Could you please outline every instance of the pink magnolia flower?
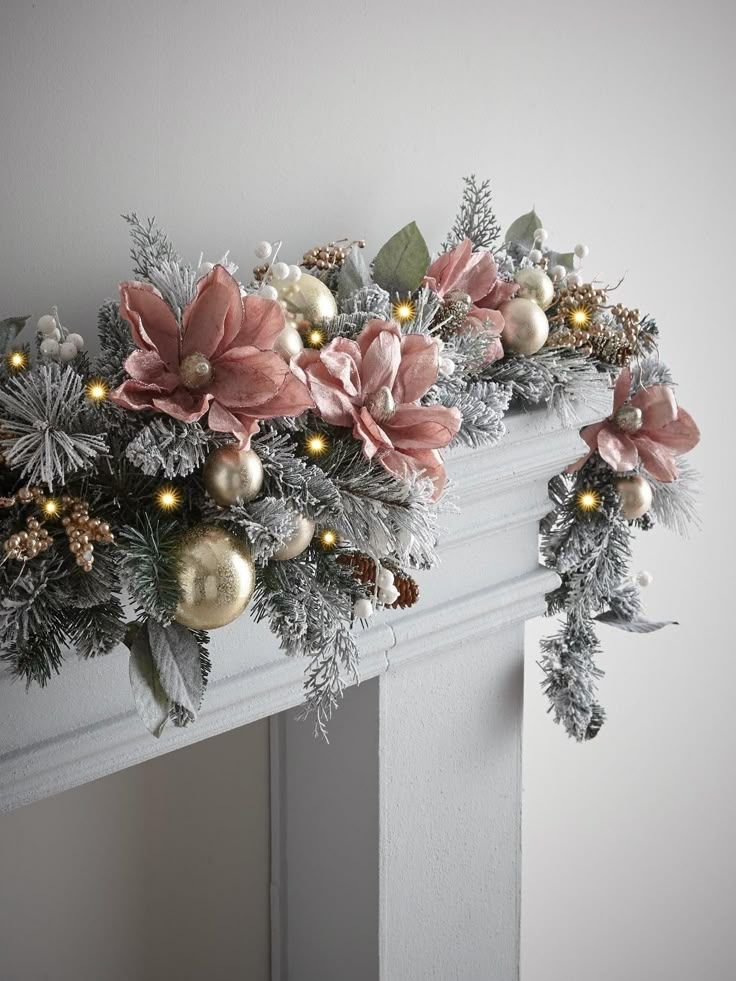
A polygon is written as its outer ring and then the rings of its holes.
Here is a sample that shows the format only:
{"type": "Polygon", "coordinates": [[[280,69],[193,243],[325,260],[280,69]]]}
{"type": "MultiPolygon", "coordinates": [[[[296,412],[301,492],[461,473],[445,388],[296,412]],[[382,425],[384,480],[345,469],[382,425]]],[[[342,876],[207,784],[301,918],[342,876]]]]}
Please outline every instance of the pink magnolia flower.
{"type": "MultiPolygon", "coordinates": [[[[467,322],[467,328],[476,331],[488,320],[492,322],[500,334],[504,326],[504,319],[498,308],[517,291],[517,284],[504,281],[499,276],[494,257],[490,252],[484,251],[473,252],[471,239],[466,239],[453,249],[439,257],[431,265],[425,278],[425,284],[442,298],[452,290],[467,294],[472,299],[467,322]]],[[[504,356],[500,339],[496,338],[491,344],[486,354],[487,364],[504,356]]]]}
{"type": "Polygon", "coordinates": [[[458,431],[462,420],[459,410],[440,406],[423,406],[416,403],[437,380],[439,352],[437,344],[428,337],[417,334],[402,335],[397,324],[376,319],[369,322],[355,340],[338,337],[320,350],[304,350],[294,361],[302,370],[319,414],[328,423],[339,426],[351,426],[355,437],[363,442],[363,452],[368,459],[376,458],[386,470],[403,480],[422,472],[435,482],[435,500],[440,494],[445,482],[445,469],[438,449],[447,445],[458,431]]]}
{"type": "Polygon", "coordinates": [[[677,478],[678,470],[675,456],[687,452],[696,446],[700,437],[699,429],[689,414],[677,405],[672,389],[668,386],[658,385],[640,390],[628,401],[632,384],[630,368],[625,368],[619,376],[614,387],[613,414],[608,420],[583,428],[581,435],[590,447],[589,453],[569,469],[570,473],[579,470],[595,450],[617,472],[631,471],[640,463],[656,480],[670,482],[677,478]]]}
{"type": "Polygon", "coordinates": [[[130,410],[156,410],[186,422],[196,421],[209,411],[208,424],[211,430],[235,434],[242,448],[247,448],[252,434],[258,431],[257,419],[299,415],[313,404],[304,384],[272,349],[275,339],[286,323],[279,303],[257,296],[241,297],[237,281],[219,264],[198,282],[196,295],[183,312],[181,329],[168,305],[156,288],[138,281],[124,282],[120,285],[120,313],[130,324],[137,349],[126,359],[125,368],[130,377],[110,395],[115,402],[130,410]]]}

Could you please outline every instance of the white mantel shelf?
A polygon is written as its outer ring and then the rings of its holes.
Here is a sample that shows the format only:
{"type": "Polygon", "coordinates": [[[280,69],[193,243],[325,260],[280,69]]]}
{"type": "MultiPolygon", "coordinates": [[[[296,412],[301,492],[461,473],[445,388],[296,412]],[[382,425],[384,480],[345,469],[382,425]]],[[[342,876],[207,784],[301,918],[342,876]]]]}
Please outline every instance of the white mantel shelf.
{"type": "Polygon", "coordinates": [[[440,568],[419,575],[420,601],[408,611],[382,613],[358,634],[361,682],[332,721],[330,746],[312,738],[311,725],[296,721],[293,709],[302,703],[304,660],[284,657],[266,626],[245,617],[211,635],[212,673],[200,719],[187,729],[168,728],[158,741],[145,730],[133,708],[124,649],[90,663],[71,658],[46,690],[29,690],[0,675],[0,810],[9,810],[262,718],[271,717],[272,981],[477,981],[517,981],[519,968],[521,827],[521,750],[525,621],[543,613],[546,593],[557,584],[556,574],[539,566],[538,523],[549,509],[547,482],[583,452],[578,426],[595,420],[590,413],[568,428],[549,410],[510,413],[505,440],[490,449],[450,453],[448,463],[459,511],[445,514],[440,568]]]}
{"type": "MultiPolygon", "coordinates": [[[[127,675],[127,656],[123,648],[97,661],[82,662],[71,657],[46,689],[31,688],[0,674],[0,810],[8,810],[261,718],[298,706],[302,702],[303,660],[284,657],[266,626],[245,617],[211,635],[212,674],[200,719],[186,730],[169,727],[158,741],[144,729],[132,706],[127,675]]],[[[542,614],[545,594],[555,583],[555,574],[538,566],[528,555],[510,555],[519,529],[535,526],[549,508],[545,482],[577,456],[581,444],[576,430],[565,429],[552,413],[537,411],[509,415],[507,436],[498,446],[480,451],[460,451],[449,454],[448,469],[454,479],[460,514],[446,514],[441,567],[420,576],[421,601],[409,611],[383,614],[358,634],[361,653],[360,680],[376,677],[407,662],[427,658],[482,631],[488,633],[542,614]]],[[[311,739],[309,726],[303,726],[304,739],[311,739]]]]}

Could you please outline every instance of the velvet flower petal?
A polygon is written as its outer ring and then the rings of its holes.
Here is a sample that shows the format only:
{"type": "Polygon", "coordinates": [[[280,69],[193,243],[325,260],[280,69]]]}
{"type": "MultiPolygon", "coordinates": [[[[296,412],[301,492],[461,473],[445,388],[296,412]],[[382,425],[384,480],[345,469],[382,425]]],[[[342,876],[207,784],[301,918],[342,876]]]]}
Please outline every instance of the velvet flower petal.
{"type": "Polygon", "coordinates": [[[255,295],[242,299],[238,284],[224,268],[218,265],[198,282],[195,296],[183,311],[181,330],[169,306],[152,286],[135,282],[121,284],[121,313],[129,322],[137,349],[124,364],[130,377],[110,395],[115,402],[133,410],[154,409],[186,422],[196,421],[209,411],[209,425],[213,430],[233,433],[244,449],[258,427],[257,419],[300,414],[314,404],[305,384],[273,349],[274,341],[285,325],[283,312],[276,302],[255,295]]]}
{"type": "Polygon", "coordinates": [[[676,456],[688,451],[697,445],[700,435],[697,427],[689,414],[678,406],[673,391],[669,386],[659,385],[642,389],[631,398],[632,378],[630,369],[626,368],[620,374],[614,387],[613,414],[609,419],[583,429],[581,435],[591,450],[567,471],[578,471],[597,449],[603,460],[617,472],[630,472],[640,465],[653,477],[662,482],[672,482],[678,475],[676,456]],[[641,426],[633,431],[619,424],[617,414],[627,403],[641,412],[641,426]]]}
{"type": "Polygon", "coordinates": [[[445,483],[445,471],[438,448],[448,445],[459,429],[462,419],[460,411],[440,406],[423,406],[417,403],[436,381],[438,372],[438,348],[434,341],[421,335],[403,335],[395,323],[372,319],[354,341],[337,338],[319,351],[305,350],[295,360],[296,370],[302,373],[320,416],[334,425],[351,426],[355,438],[361,440],[365,457],[374,459],[395,476],[408,480],[420,474],[428,475],[434,482],[436,499],[445,483]]]}

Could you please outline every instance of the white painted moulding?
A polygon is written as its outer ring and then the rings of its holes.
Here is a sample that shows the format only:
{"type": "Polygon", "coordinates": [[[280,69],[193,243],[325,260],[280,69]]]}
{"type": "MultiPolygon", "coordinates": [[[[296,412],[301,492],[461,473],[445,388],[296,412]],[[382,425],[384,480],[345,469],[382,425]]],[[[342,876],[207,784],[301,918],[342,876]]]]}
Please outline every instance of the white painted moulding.
{"type": "MultiPolygon", "coordinates": [[[[0,811],[9,810],[261,718],[298,706],[302,701],[304,660],[284,657],[267,627],[245,617],[212,635],[213,670],[202,712],[196,724],[183,729],[168,728],[158,741],[146,731],[133,709],[127,678],[127,656],[123,648],[98,661],[81,662],[71,658],[46,689],[29,689],[0,674],[0,811]]],[[[422,580],[423,601],[409,611],[378,615],[367,630],[358,631],[361,679],[374,677],[406,661],[427,657],[441,647],[447,633],[469,637],[528,619],[543,612],[545,593],[555,586],[556,574],[535,567],[528,554],[516,563],[522,574],[509,571],[504,552],[517,547],[514,529],[532,531],[549,506],[545,483],[579,454],[582,446],[576,429],[565,428],[553,413],[539,410],[509,414],[507,437],[495,448],[456,451],[448,455],[448,469],[455,482],[460,513],[448,515],[441,553],[446,568],[428,572],[422,580]],[[466,567],[470,558],[480,571],[470,590],[456,571],[458,563],[466,567]]],[[[527,534],[523,542],[535,542],[535,536],[527,534]]],[[[305,726],[305,738],[311,738],[309,726],[305,726]]]]}

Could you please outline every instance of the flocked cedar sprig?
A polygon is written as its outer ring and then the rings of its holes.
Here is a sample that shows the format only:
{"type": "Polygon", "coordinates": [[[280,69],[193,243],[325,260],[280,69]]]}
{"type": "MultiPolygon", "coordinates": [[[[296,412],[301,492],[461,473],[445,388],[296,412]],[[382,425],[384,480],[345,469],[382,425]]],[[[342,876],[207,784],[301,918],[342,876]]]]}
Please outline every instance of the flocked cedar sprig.
{"type": "Polygon", "coordinates": [[[464,184],[460,209],[451,230],[442,245],[442,251],[447,251],[467,237],[471,240],[475,249],[492,249],[500,236],[501,229],[493,208],[490,181],[486,180],[479,183],[474,174],[463,179],[464,184]]]}

